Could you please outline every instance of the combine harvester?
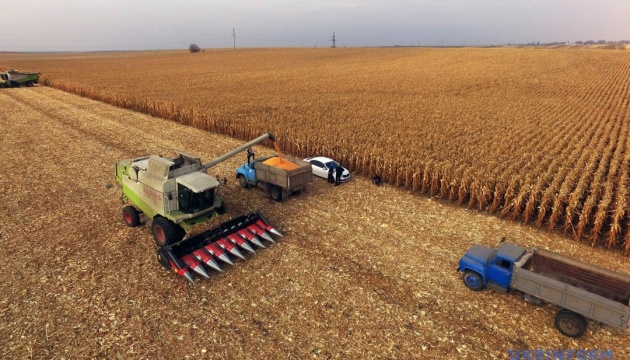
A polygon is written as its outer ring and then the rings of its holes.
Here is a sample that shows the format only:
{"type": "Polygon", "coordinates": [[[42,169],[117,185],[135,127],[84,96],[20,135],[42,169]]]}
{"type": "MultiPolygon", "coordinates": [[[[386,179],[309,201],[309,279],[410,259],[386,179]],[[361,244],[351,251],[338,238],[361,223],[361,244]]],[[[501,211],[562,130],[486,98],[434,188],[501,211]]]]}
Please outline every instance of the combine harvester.
{"type": "Polygon", "coordinates": [[[184,236],[195,226],[227,211],[219,190],[219,181],[206,173],[208,169],[250,147],[268,139],[275,143],[275,136],[271,133],[267,133],[249,142],[202,165],[200,158],[180,152],[176,158],[167,158],[155,155],[119,161],[115,166],[115,177],[122,189],[121,201],[130,204],[123,208],[123,220],[131,228],[149,220],[156,245],[158,261],[165,267],[184,277],[192,283],[193,279],[190,270],[206,278],[208,274],[203,265],[221,272],[217,260],[233,265],[228,253],[239,258],[244,258],[239,248],[254,253],[254,247],[264,248],[262,240],[274,242],[271,235],[282,236],[258,210],[232,219],[214,228],[184,239],[184,236]]]}
{"type": "Polygon", "coordinates": [[[23,72],[12,69],[7,72],[0,72],[0,88],[19,87],[23,85],[29,87],[31,87],[38,83],[40,77],[40,73],[30,72],[23,72]]]}

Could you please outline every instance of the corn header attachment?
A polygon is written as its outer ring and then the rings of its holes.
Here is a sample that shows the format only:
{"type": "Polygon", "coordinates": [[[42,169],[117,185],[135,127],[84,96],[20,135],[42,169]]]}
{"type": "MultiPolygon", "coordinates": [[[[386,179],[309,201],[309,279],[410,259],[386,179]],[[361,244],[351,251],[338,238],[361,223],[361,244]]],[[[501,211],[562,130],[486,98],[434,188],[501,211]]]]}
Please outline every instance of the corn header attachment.
{"type": "Polygon", "coordinates": [[[194,282],[192,274],[193,272],[202,277],[209,278],[208,269],[222,271],[219,263],[233,265],[233,258],[245,259],[241,250],[251,253],[265,247],[263,240],[269,243],[275,243],[272,235],[282,237],[281,233],[272,226],[258,210],[232,219],[216,227],[173,244],[158,248],[157,253],[158,261],[165,267],[172,270],[192,283],[194,282]]]}

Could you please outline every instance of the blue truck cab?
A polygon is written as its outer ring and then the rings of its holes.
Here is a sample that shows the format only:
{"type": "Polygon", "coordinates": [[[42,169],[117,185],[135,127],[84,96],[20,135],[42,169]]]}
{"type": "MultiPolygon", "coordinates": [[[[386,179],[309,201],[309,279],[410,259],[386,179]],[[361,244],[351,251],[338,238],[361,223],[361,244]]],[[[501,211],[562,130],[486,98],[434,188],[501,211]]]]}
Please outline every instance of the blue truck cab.
{"type": "Polygon", "coordinates": [[[515,264],[526,252],[526,248],[511,244],[503,244],[496,250],[485,246],[475,245],[468,250],[460,260],[458,270],[464,272],[464,282],[466,286],[475,291],[478,291],[488,287],[500,292],[507,292],[510,287],[510,285],[515,264]]]}
{"type": "MultiPolygon", "coordinates": [[[[255,163],[253,160],[252,162],[243,164],[236,169],[236,175],[240,182],[244,181],[246,183],[241,183],[241,186],[245,187],[248,186],[253,186],[257,185],[258,181],[256,177],[256,171],[254,167],[255,163]],[[239,175],[243,176],[242,181],[239,175]]],[[[261,159],[256,159],[259,160],[261,159]]]]}

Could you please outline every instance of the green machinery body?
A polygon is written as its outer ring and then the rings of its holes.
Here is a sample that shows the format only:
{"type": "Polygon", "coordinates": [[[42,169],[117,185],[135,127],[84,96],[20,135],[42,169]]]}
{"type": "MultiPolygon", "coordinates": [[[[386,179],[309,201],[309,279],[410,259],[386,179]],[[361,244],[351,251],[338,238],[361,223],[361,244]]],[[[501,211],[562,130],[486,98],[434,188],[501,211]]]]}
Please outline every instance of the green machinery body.
{"type": "Polygon", "coordinates": [[[26,86],[32,86],[38,83],[40,75],[40,73],[30,72],[22,72],[12,69],[7,72],[0,73],[0,87],[18,87],[23,85],[26,86]]]}
{"type": "Polygon", "coordinates": [[[219,182],[202,170],[200,160],[180,152],[177,158],[171,159],[155,156],[151,156],[120,161],[116,163],[115,168],[116,181],[122,186],[122,200],[127,201],[136,206],[146,217],[153,219],[157,216],[163,216],[178,225],[186,231],[190,231],[194,225],[206,221],[217,213],[221,213],[224,206],[219,191],[219,182]],[[195,207],[190,206],[190,196],[203,196],[205,201],[195,207]],[[189,188],[190,183],[186,181],[193,177],[197,186],[193,189],[189,188]],[[199,184],[205,185],[200,189],[199,184]],[[184,177],[180,175],[189,175],[184,177]]]}
{"type": "Polygon", "coordinates": [[[268,139],[275,142],[274,134],[267,133],[202,165],[200,158],[180,151],[174,159],[155,155],[122,160],[115,164],[115,178],[122,189],[121,201],[132,204],[123,208],[123,220],[131,227],[141,224],[141,216],[151,221],[151,228],[157,245],[161,247],[180,241],[195,226],[227,211],[220,190],[219,180],[207,174],[208,169],[246,149],[268,139]]]}

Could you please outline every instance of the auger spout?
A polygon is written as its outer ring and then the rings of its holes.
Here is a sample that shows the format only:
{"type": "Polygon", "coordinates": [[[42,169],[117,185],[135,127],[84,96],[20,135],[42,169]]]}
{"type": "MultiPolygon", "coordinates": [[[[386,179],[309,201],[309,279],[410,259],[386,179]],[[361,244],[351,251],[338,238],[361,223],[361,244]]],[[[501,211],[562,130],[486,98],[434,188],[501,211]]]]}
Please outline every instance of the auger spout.
{"type": "Polygon", "coordinates": [[[268,139],[273,142],[276,140],[274,134],[270,132],[266,133],[267,134],[262,135],[257,138],[234,149],[202,165],[202,170],[206,170],[231,157],[245,150],[250,147],[258,144],[268,139]]]}

